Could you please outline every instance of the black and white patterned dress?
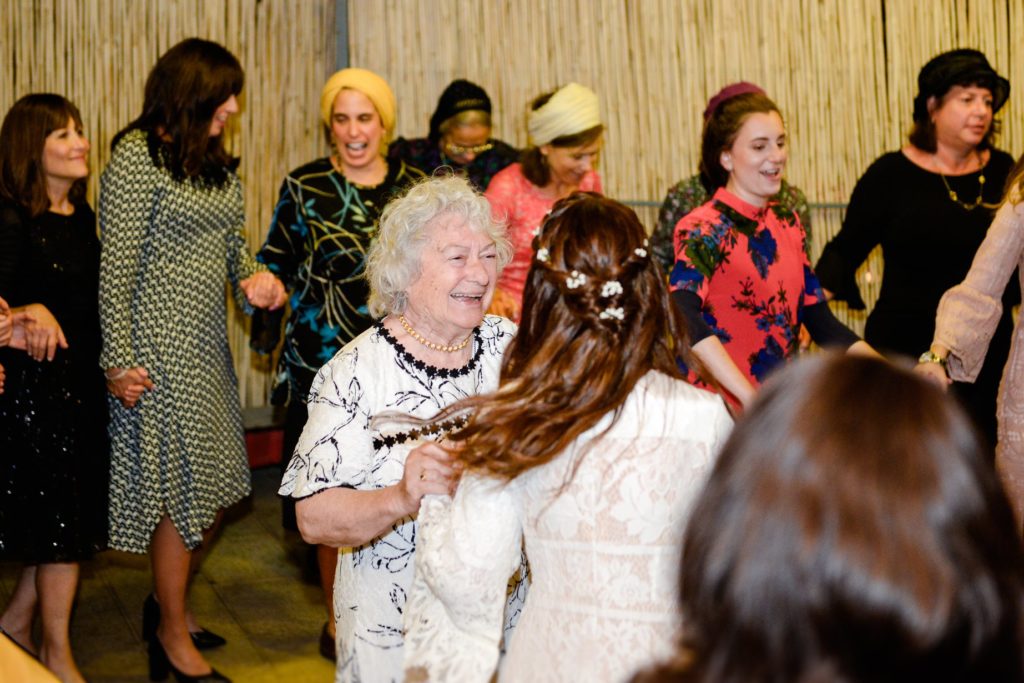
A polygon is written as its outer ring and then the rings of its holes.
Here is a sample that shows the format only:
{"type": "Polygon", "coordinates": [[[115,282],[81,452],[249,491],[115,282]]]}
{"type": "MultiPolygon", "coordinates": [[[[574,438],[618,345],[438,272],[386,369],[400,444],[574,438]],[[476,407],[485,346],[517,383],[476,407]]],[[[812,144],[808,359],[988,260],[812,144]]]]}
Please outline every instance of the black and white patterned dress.
{"type": "MultiPolygon", "coordinates": [[[[345,487],[360,490],[374,490],[397,484],[402,479],[406,456],[415,445],[438,435],[422,434],[407,425],[370,424],[375,415],[396,411],[427,419],[461,398],[497,389],[502,356],[516,329],[512,322],[495,316],[487,316],[475,333],[473,358],[465,367],[450,370],[435,368],[417,360],[379,323],[350,342],[321,369],[313,383],[309,399],[309,418],[283,479],[279,493],[301,499],[330,488],[345,487]]],[[[412,583],[417,529],[415,519],[409,517],[396,521],[389,532],[358,548],[341,548],[335,580],[334,609],[337,626],[337,683],[403,681],[402,617],[407,592],[412,583]]],[[[521,595],[513,609],[521,608],[521,595]]]]}
{"type": "Polygon", "coordinates": [[[150,157],[145,131],[131,131],[119,141],[101,179],[99,215],[102,245],[100,285],[100,309],[104,343],[100,361],[102,368],[144,366],[156,386],[128,410],[110,396],[111,426],[110,547],[139,554],[147,551],[154,528],[164,514],[169,515],[189,550],[201,543],[202,531],[213,523],[217,511],[245,497],[251,491],[237,388],[226,332],[227,307],[223,289],[230,278],[237,302],[250,312],[237,283],[261,269],[249,253],[242,232],[244,209],[240,182],[232,172],[222,187],[205,187],[176,180],[150,157]]]}

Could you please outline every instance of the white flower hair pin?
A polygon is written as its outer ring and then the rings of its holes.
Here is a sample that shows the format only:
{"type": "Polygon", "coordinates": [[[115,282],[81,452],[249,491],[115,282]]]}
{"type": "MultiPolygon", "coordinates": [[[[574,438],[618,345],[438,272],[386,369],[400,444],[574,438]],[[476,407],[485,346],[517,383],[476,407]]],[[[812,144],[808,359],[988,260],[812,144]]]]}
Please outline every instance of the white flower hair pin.
{"type": "Polygon", "coordinates": [[[649,245],[649,240],[645,238],[643,242],[643,247],[639,247],[634,249],[634,253],[641,258],[646,258],[648,254],[647,248],[649,245]]]}
{"type": "Polygon", "coordinates": [[[542,247],[537,250],[536,255],[536,259],[541,262],[546,263],[550,262],[550,253],[548,249],[542,247]]]}
{"type": "Polygon", "coordinates": [[[602,287],[600,295],[603,298],[611,297],[623,293],[623,286],[616,280],[605,281],[602,287]]]}
{"type": "Polygon", "coordinates": [[[587,276],[574,269],[566,279],[566,285],[568,289],[573,290],[587,283],[587,276]]]}
{"type": "Polygon", "coordinates": [[[619,321],[624,321],[624,309],[621,307],[606,307],[599,315],[599,319],[606,320],[615,319],[619,321]]]}

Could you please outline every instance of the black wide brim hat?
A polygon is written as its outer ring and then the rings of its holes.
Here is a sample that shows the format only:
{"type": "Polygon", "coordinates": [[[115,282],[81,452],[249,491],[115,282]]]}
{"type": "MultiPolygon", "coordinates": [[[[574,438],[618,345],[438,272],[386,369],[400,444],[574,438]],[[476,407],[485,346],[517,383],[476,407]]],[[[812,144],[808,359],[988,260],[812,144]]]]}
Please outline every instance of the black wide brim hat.
{"type": "Polygon", "coordinates": [[[931,59],[921,70],[918,77],[918,93],[914,101],[914,121],[925,121],[928,117],[927,102],[930,97],[942,98],[953,86],[976,85],[990,90],[993,98],[993,113],[998,112],[1007,101],[1010,91],[1010,82],[994,70],[983,53],[973,49],[958,49],[942,53],[931,59]]]}

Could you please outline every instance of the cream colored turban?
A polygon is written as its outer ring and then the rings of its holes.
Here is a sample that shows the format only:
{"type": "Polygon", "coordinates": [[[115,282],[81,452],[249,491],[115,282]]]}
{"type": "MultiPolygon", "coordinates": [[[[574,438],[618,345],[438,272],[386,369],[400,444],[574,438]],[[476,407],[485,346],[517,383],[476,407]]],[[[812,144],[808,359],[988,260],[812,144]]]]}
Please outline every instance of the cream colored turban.
{"type": "Polygon", "coordinates": [[[358,91],[365,95],[372,103],[380,116],[385,132],[385,144],[392,139],[396,120],[396,99],[389,85],[378,75],[368,70],[359,68],[345,68],[332,75],[323,87],[320,100],[321,115],[324,125],[330,129],[334,102],[339,92],[346,88],[358,91]]]}
{"type": "Polygon", "coordinates": [[[557,138],[577,134],[601,124],[598,97],[592,90],[576,83],[569,83],[555,92],[546,103],[539,108],[530,112],[528,118],[528,131],[533,145],[538,146],[545,145],[557,138]]]}

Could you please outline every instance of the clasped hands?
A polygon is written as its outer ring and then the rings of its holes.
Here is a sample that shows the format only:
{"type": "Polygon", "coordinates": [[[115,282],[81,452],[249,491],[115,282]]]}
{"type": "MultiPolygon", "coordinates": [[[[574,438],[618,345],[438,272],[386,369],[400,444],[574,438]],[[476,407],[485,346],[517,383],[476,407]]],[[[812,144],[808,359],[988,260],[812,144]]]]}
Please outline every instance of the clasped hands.
{"type": "Polygon", "coordinates": [[[283,306],[287,299],[287,291],[283,284],[276,276],[269,272],[264,271],[257,273],[239,282],[239,286],[243,291],[249,303],[256,308],[264,308],[270,310],[275,310],[283,306]]]}
{"type": "Polygon", "coordinates": [[[115,397],[119,399],[124,407],[131,408],[135,406],[144,391],[152,390],[156,387],[144,367],[137,366],[130,368],[108,368],[105,373],[107,388],[115,397]]]}
{"type": "Polygon", "coordinates": [[[60,325],[50,311],[44,305],[36,303],[13,309],[0,297],[0,346],[9,346],[13,348],[26,351],[30,357],[37,361],[47,360],[52,361],[58,348],[68,349],[68,344],[60,325]]]}

